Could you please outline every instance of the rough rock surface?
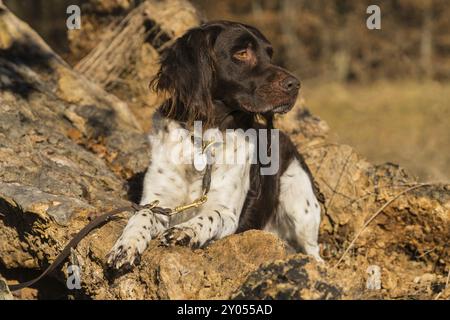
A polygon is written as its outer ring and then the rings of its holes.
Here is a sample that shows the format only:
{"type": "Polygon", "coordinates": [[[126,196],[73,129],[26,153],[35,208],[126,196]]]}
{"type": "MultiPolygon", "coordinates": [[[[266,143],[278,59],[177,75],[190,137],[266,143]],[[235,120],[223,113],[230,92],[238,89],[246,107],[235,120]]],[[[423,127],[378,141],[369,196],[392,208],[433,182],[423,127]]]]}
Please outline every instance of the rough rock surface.
{"type": "Polygon", "coordinates": [[[13,298],[12,294],[11,293],[8,288],[7,283],[5,279],[0,276],[0,300],[12,300],[13,298]]]}
{"type": "MultiPolygon", "coordinates": [[[[382,206],[417,182],[395,164],[371,165],[347,146],[328,143],[326,123],[306,112],[305,104],[300,100],[296,109],[280,120],[278,125],[289,133],[306,159],[326,199],[320,238],[325,265],[319,265],[302,255],[290,256],[282,243],[274,236],[261,231],[252,231],[222,239],[201,250],[182,248],[162,248],[153,243],[143,256],[141,265],[131,272],[121,275],[110,274],[105,268],[105,255],[119,235],[126,222],[126,214],[96,230],[83,240],[62,268],[51,276],[62,285],[57,297],[62,297],[122,299],[262,298],[330,298],[450,299],[449,273],[450,267],[450,186],[437,184],[421,186],[403,194],[380,211],[382,206]],[[81,266],[81,290],[66,290],[68,264],[81,266]],[[377,266],[381,269],[380,290],[369,290],[366,285],[372,266],[377,266]],[[363,225],[377,212],[367,227],[363,225]],[[351,243],[350,250],[340,259],[351,243]]],[[[147,115],[156,105],[145,106],[146,112],[130,112],[128,99],[122,100],[102,86],[71,67],[60,58],[26,25],[0,5],[0,273],[11,283],[24,280],[25,270],[35,272],[44,269],[78,230],[95,214],[136,201],[135,187],[149,160],[148,144],[140,124],[148,123],[147,115]]],[[[50,284],[47,279],[37,286],[38,292],[45,291],[50,284]]]]}
{"type": "Polygon", "coordinates": [[[320,232],[320,241],[322,245],[322,255],[330,266],[335,266],[344,252],[358,233],[363,230],[346,255],[334,269],[338,272],[335,277],[344,289],[345,296],[355,298],[401,298],[430,299],[438,297],[450,297],[450,286],[446,285],[450,269],[450,185],[440,184],[420,184],[397,165],[390,163],[375,165],[369,163],[348,146],[333,144],[327,141],[328,125],[305,110],[305,101],[300,101],[297,110],[292,112],[279,122],[280,127],[291,133],[291,137],[305,157],[326,199],[326,212],[323,216],[320,232]],[[369,275],[368,270],[375,265],[381,268],[381,290],[366,290],[366,282],[369,275]],[[428,273],[434,274],[434,281],[422,282],[414,281],[428,273]],[[367,227],[363,228],[366,221],[376,215],[367,227]],[[390,204],[380,211],[389,200],[390,204]],[[416,189],[404,193],[412,187],[416,189]]]}
{"type": "Polygon", "coordinates": [[[239,290],[232,298],[241,300],[246,299],[250,300],[271,299],[279,300],[294,299],[309,300],[313,299],[328,300],[334,300],[342,298],[342,288],[333,283],[333,279],[328,276],[325,266],[316,263],[312,258],[302,255],[298,255],[284,260],[279,260],[269,264],[261,266],[257,271],[251,273],[239,290]]]}
{"type": "Polygon", "coordinates": [[[68,34],[73,52],[72,59],[77,61],[75,69],[110,92],[128,103],[131,110],[140,115],[139,120],[142,127],[148,129],[150,125],[150,118],[154,108],[162,102],[161,98],[149,89],[150,81],[157,72],[160,53],[176,39],[189,29],[199,24],[200,19],[194,7],[187,0],[173,0],[159,1],[151,0],[139,2],[129,1],[106,0],[100,1],[90,0],[83,9],[83,28],[79,30],[69,30],[68,34]]]}
{"type": "MultiPolygon", "coordinates": [[[[96,273],[102,275],[103,271],[99,268],[92,268],[92,264],[83,269],[88,278],[84,280],[93,283],[86,292],[89,296],[102,299],[118,298],[125,299],[227,299],[243,282],[248,273],[257,269],[262,263],[287,257],[284,244],[273,235],[259,231],[250,231],[245,233],[228,237],[212,244],[203,250],[192,250],[187,248],[179,247],[169,249],[162,247],[158,247],[158,243],[153,243],[143,256],[141,264],[130,273],[112,279],[109,283],[102,277],[94,277],[96,273]],[[261,242],[266,244],[261,247],[261,242]]],[[[115,237],[106,238],[106,229],[98,231],[98,236],[103,238],[106,243],[91,245],[89,255],[102,261],[107,249],[113,244],[115,237]]],[[[84,256],[84,246],[79,249],[80,256],[84,256]]]]}

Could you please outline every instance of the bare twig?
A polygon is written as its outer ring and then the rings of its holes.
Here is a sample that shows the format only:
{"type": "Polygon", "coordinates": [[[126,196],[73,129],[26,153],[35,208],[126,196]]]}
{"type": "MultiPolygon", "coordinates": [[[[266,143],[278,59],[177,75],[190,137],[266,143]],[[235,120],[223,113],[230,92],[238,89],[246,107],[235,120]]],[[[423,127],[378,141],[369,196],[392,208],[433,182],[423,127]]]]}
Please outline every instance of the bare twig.
{"type": "Polygon", "coordinates": [[[328,154],[328,152],[326,149],[321,159],[317,168],[316,169],[315,175],[318,175],[319,171],[320,171],[324,161],[328,154]]]}
{"type": "Polygon", "coordinates": [[[328,204],[328,206],[330,209],[335,195],[337,191],[341,181],[341,179],[345,171],[347,166],[350,159],[353,154],[353,151],[351,151],[347,157],[341,171],[336,183],[336,184],[333,190],[333,193],[328,204]]]}
{"type": "Polygon", "coordinates": [[[362,233],[373,220],[391,204],[397,199],[403,195],[409,192],[419,188],[432,185],[433,184],[426,183],[422,183],[424,184],[418,184],[403,191],[398,194],[388,201],[379,209],[366,221],[361,229],[356,235],[342,255],[338,262],[332,267],[335,268],[339,265],[350,250],[353,246],[356,241],[362,233]]]}
{"type": "Polygon", "coordinates": [[[345,194],[338,191],[334,189],[333,188],[329,183],[327,183],[325,179],[321,178],[320,179],[325,186],[329,188],[332,192],[337,194],[352,201],[356,201],[356,200],[345,194]]]}
{"type": "Polygon", "coordinates": [[[448,288],[450,283],[450,269],[449,269],[446,282],[445,288],[448,288]]]}
{"type": "Polygon", "coordinates": [[[444,292],[449,286],[450,280],[450,269],[449,269],[446,281],[446,283],[443,289],[438,293],[434,299],[434,300],[438,300],[444,292]]]}
{"type": "Polygon", "coordinates": [[[318,143],[316,144],[303,147],[300,148],[303,153],[306,153],[311,150],[315,150],[317,149],[330,147],[335,146],[340,146],[340,145],[336,143],[324,142],[322,143],[318,143]]]}
{"type": "Polygon", "coordinates": [[[419,256],[417,257],[420,258],[421,258],[427,255],[437,249],[437,247],[435,247],[431,249],[426,251],[422,254],[419,256]]]}
{"type": "MultiPolygon", "coordinates": [[[[378,186],[377,188],[378,190],[383,189],[389,188],[393,189],[398,188],[410,187],[425,184],[423,183],[412,182],[412,183],[397,184],[393,185],[388,185],[378,186]]],[[[343,209],[347,208],[351,205],[356,202],[358,202],[378,193],[378,192],[373,191],[365,194],[358,198],[354,199],[347,204],[343,209]]],[[[426,184],[432,185],[436,185],[442,182],[426,182],[426,184]]]]}

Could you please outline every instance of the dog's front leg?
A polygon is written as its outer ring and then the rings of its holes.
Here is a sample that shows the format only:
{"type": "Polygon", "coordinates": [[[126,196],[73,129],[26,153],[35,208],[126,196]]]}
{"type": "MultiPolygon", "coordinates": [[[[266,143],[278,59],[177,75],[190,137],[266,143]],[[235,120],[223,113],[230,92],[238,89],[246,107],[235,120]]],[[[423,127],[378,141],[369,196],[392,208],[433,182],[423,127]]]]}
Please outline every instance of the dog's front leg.
{"type": "Polygon", "coordinates": [[[319,251],[318,238],[321,215],[321,211],[319,203],[313,191],[313,184],[307,173],[299,161],[295,158],[280,178],[280,196],[276,222],[266,228],[267,230],[276,232],[282,238],[293,245],[297,250],[302,251],[314,257],[317,261],[322,262],[319,251]]]}
{"type": "Polygon", "coordinates": [[[235,232],[237,228],[237,218],[235,214],[226,210],[212,210],[208,212],[202,212],[197,216],[183,223],[177,225],[165,231],[161,237],[161,243],[166,246],[175,245],[190,246],[188,247],[196,248],[201,247],[210,241],[210,240],[219,239],[235,232]]]}
{"type": "Polygon", "coordinates": [[[169,222],[167,216],[155,213],[148,209],[144,209],[139,211],[133,216],[130,219],[122,234],[108,254],[107,258],[107,262],[110,267],[117,269],[130,267],[138,263],[141,255],[147,247],[151,239],[159,236],[162,232],[168,228],[169,222]]]}
{"type": "MultiPolygon", "coordinates": [[[[179,202],[185,195],[186,189],[185,176],[181,174],[179,168],[172,161],[170,157],[171,152],[167,152],[174,146],[160,136],[152,139],[152,161],[145,176],[142,198],[140,204],[145,205],[150,203],[155,200],[160,200],[159,206],[166,208],[170,208],[179,202]]],[[[139,257],[147,247],[150,241],[158,236],[169,227],[169,217],[155,213],[149,210],[141,210],[130,219],[122,234],[113,247],[107,257],[109,266],[117,269],[135,264],[139,261],[139,257]]]]}
{"type": "Polygon", "coordinates": [[[249,163],[238,165],[225,165],[216,167],[212,174],[211,181],[211,188],[208,194],[208,200],[198,212],[197,216],[187,221],[165,231],[161,237],[162,244],[167,245],[184,245],[192,247],[201,247],[206,244],[211,240],[219,239],[234,233],[237,229],[240,215],[249,186],[249,163]]]}

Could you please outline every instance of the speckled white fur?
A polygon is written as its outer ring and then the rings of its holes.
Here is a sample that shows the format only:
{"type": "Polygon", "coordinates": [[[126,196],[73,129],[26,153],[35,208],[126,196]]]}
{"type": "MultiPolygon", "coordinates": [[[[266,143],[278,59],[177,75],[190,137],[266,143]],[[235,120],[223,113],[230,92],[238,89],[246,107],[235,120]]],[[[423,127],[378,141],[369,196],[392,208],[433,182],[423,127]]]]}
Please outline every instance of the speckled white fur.
{"type": "MultiPolygon", "coordinates": [[[[213,165],[210,189],[207,202],[199,208],[176,216],[171,222],[166,216],[153,214],[147,210],[140,211],[131,218],[122,234],[108,255],[108,263],[116,268],[135,263],[146,248],[150,240],[159,237],[164,245],[180,244],[198,248],[212,240],[221,238],[234,233],[237,229],[240,216],[249,187],[249,175],[251,162],[254,161],[255,142],[246,138],[243,132],[239,130],[228,134],[224,148],[215,148],[215,158],[234,157],[236,153],[245,154],[245,160],[233,165],[228,161],[213,165]]],[[[147,204],[158,198],[162,207],[172,208],[178,205],[190,203],[201,195],[203,172],[198,172],[182,150],[192,150],[193,144],[190,135],[180,136],[175,134],[180,127],[179,123],[162,117],[156,112],[153,123],[153,131],[150,137],[152,152],[152,159],[144,180],[144,186],[141,205],[147,204]]],[[[321,262],[317,243],[318,229],[320,221],[320,208],[313,192],[310,179],[297,160],[293,160],[281,178],[280,201],[279,208],[265,229],[275,233],[299,249],[303,249],[321,262]]]]}
{"type": "MultiPolygon", "coordinates": [[[[249,177],[250,167],[255,147],[251,139],[246,139],[243,132],[237,131],[228,134],[224,148],[215,148],[215,158],[220,159],[234,155],[238,152],[246,155],[246,161],[240,164],[231,164],[227,161],[223,164],[213,164],[210,190],[208,194],[208,201],[198,209],[175,216],[169,224],[168,217],[161,215],[152,215],[145,211],[140,211],[130,219],[123,233],[114,246],[108,256],[108,263],[117,268],[127,264],[131,265],[145,249],[152,238],[160,237],[163,244],[180,244],[196,247],[202,246],[211,240],[218,239],[234,233],[237,229],[240,216],[249,186],[249,177]]],[[[181,128],[177,122],[163,118],[156,114],[153,123],[153,131],[150,137],[152,152],[152,159],[144,180],[144,186],[141,205],[147,204],[158,198],[161,207],[172,208],[179,205],[190,203],[201,195],[203,174],[195,169],[191,161],[186,160],[186,150],[192,151],[193,147],[191,136],[175,135],[176,130],[181,128]]]]}
{"type": "Polygon", "coordinates": [[[298,250],[303,250],[307,253],[315,257],[318,261],[322,262],[319,252],[319,247],[317,242],[320,222],[320,218],[321,211],[320,206],[314,194],[312,184],[307,174],[303,169],[298,161],[294,159],[283,174],[280,181],[280,192],[279,205],[276,213],[266,227],[265,230],[275,233],[298,250]]]}

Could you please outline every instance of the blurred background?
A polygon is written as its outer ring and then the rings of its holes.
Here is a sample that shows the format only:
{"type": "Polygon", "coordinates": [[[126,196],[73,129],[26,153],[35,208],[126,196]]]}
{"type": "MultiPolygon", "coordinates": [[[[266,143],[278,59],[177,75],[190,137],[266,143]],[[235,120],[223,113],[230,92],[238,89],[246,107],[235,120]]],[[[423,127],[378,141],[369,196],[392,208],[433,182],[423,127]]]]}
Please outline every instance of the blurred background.
{"type": "MultiPolygon", "coordinates": [[[[450,181],[450,1],[446,0],[271,0],[229,0],[223,1],[191,0],[207,20],[218,19],[233,20],[253,25],[259,28],[273,44],[275,49],[275,62],[291,70],[303,80],[302,96],[307,107],[315,114],[329,123],[333,140],[351,145],[373,163],[392,162],[399,163],[423,181],[450,181]],[[366,9],[371,3],[381,7],[381,30],[368,30],[366,26],[366,9]]],[[[89,1],[77,0],[4,0],[5,4],[16,14],[31,25],[49,44],[56,51],[71,63],[77,62],[70,54],[65,23],[67,5],[80,4],[83,12],[89,1]]],[[[142,0],[116,0],[138,5],[142,0]]]]}

